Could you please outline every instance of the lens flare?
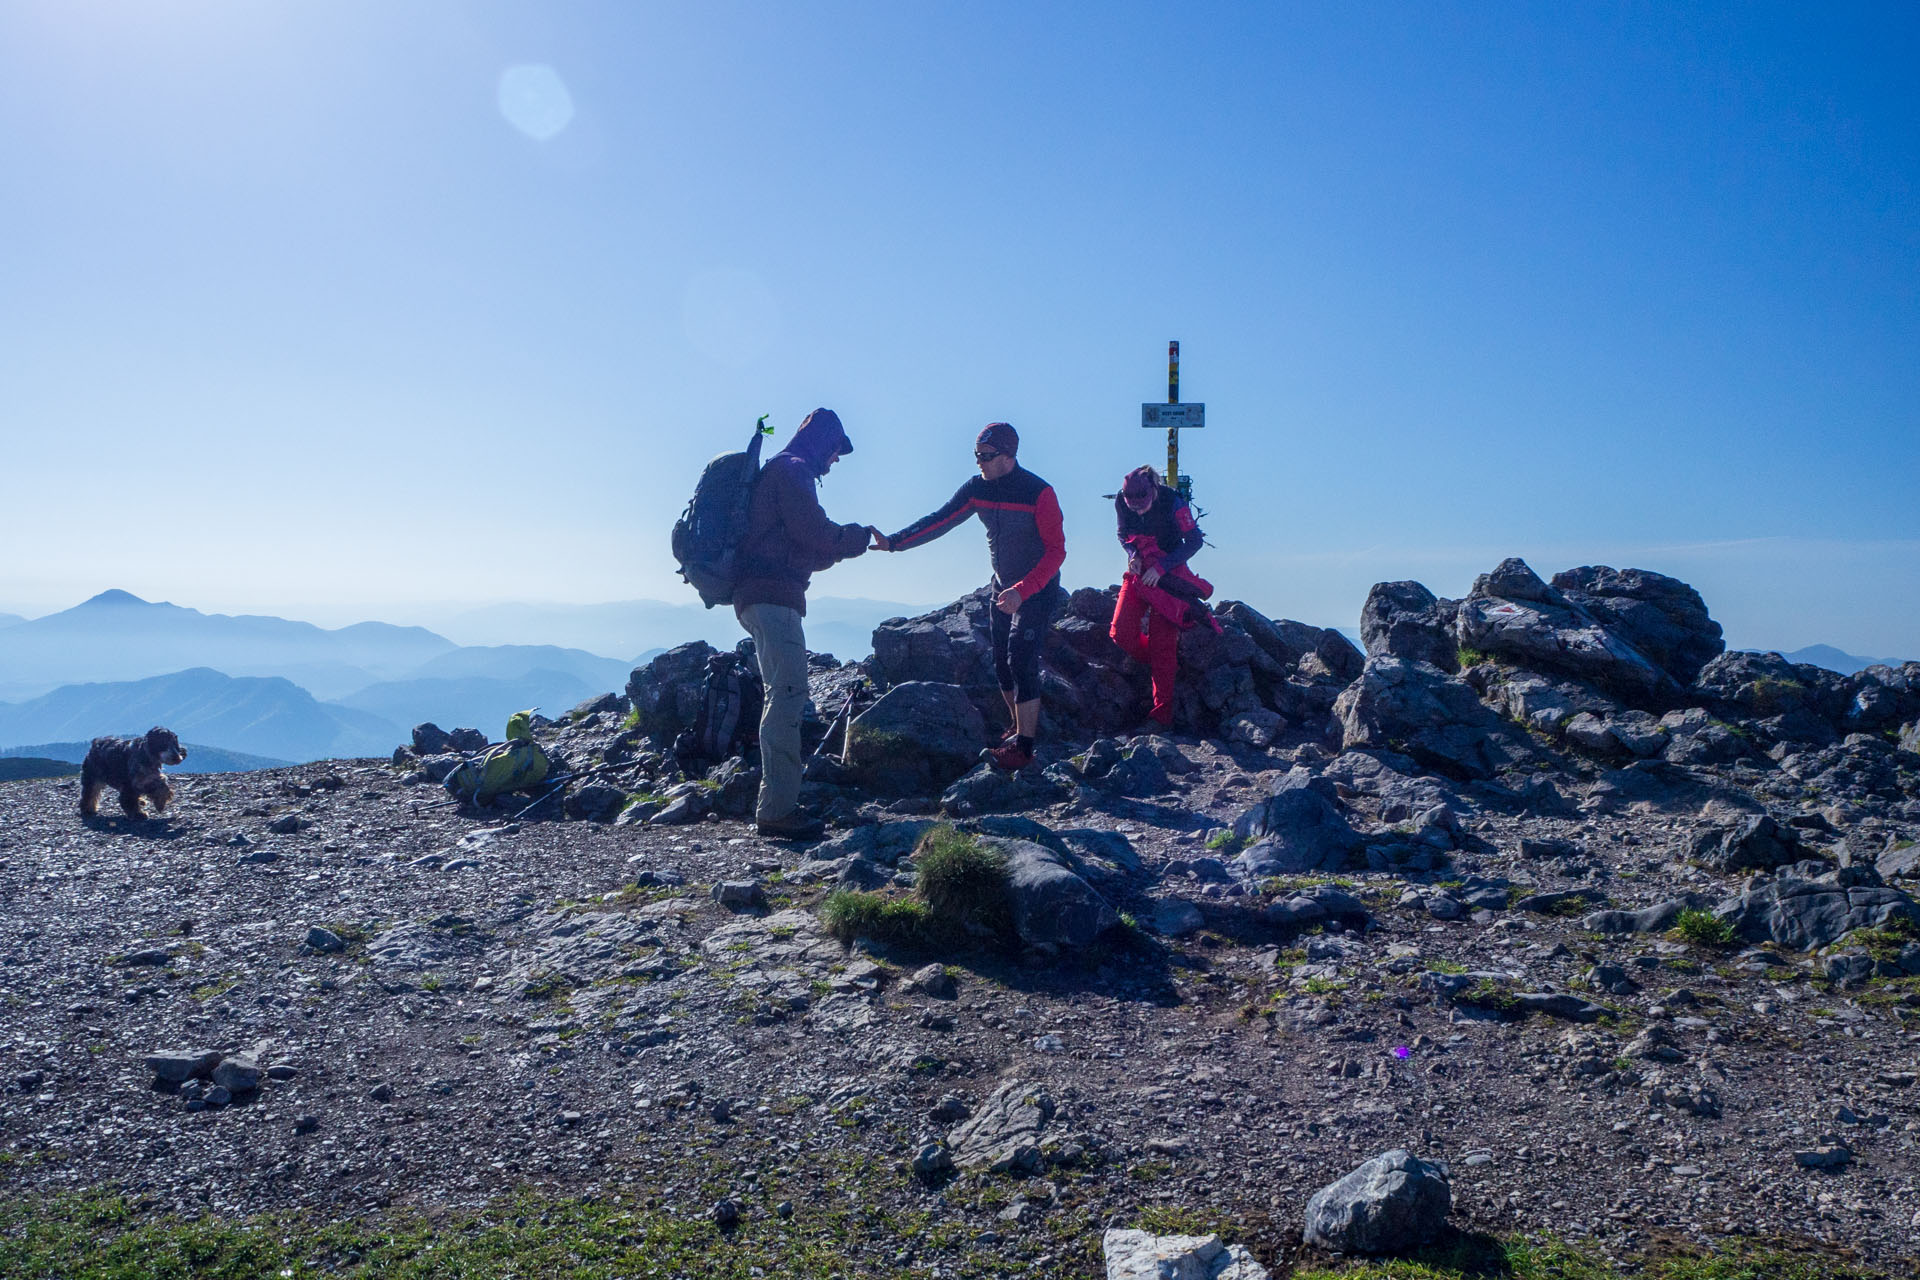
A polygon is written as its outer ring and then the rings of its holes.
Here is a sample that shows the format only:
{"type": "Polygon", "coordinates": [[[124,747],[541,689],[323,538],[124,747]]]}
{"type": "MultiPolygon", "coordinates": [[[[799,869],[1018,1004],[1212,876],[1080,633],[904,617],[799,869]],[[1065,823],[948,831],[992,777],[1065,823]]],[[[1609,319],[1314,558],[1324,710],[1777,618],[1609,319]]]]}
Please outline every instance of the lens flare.
{"type": "Polygon", "coordinates": [[[502,115],[513,127],[534,140],[544,142],[561,133],[574,118],[574,104],[566,85],[552,68],[543,64],[530,64],[510,67],[500,75],[497,93],[498,107],[502,115]]]}

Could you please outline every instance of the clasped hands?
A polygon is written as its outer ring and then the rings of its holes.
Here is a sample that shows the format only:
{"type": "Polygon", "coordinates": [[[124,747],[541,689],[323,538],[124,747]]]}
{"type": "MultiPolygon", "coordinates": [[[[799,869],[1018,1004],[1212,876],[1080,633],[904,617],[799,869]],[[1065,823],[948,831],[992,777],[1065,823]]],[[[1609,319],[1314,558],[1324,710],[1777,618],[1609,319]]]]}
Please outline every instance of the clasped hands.
{"type": "MultiPolygon", "coordinates": [[[[1009,587],[998,594],[995,600],[996,607],[1002,612],[1010,616],[1015,615],[1025,600],[1018,587],[1009,587]]],[[[868,526],[867,528],[872,540],[869,550],[886,551],[893,551],[891,540],[876,527],[868,526]]],[[[1155,581],[1159,572],[1155,570],[1155,581]]]]}
{"type": "Polygon", "coordinates": [[[1159,565],[1144,566],[1140,557],[1136,554],[1129,556],[1128,571],[1146,586],[1154,586],[1164,575],[1159,565]]]}

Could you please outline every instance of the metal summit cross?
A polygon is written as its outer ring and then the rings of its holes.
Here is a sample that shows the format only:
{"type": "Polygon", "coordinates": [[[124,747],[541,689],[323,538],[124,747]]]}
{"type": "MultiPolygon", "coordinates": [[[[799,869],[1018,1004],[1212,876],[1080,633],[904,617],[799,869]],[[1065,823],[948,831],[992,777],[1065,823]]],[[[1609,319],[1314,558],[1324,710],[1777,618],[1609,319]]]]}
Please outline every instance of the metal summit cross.
{"type": "Polygon", "coordinates": [[[1204,428],[1204,403],[1181,403],[1179,396],[1179,342],[1170,341],[1168,356],[1168,398],[1165,404],[1142,403],[1142,427],[1148,429],[1166,428],[1167,436],[1167,463],[1164,482],[1190,501],[1192,492],[1192,477],[1180,474],[1178,455],[1180,430],[1204,428]]]}

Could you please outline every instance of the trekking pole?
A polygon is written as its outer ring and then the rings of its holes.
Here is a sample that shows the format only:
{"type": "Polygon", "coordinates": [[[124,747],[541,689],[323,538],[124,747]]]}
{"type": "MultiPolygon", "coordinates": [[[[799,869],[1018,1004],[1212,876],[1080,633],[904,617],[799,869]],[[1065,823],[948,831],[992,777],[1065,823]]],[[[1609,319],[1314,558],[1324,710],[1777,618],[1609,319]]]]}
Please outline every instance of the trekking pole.
{"type": "Polygon", "coordinates": [[[848,694],[846,710],[846,722],[840,761],[843,768],[848,766],[850,757],[851,739],[851,733],[853,720],[852,709],[854,698],[854,692],[851,688],[848,694]]]}
{"type": "MultiPolygon", "coordinates": [[[[809,762],[826,750],[844,720],[850,724],[851,709],[854,698],[853,690],[849,689],[841,709],[829,726],[821,741],[809,756],[809,762]]],[[[844,750],[841,761],[844,765],[844,750]]]]}
{"type": "Polygon", "coordinates": [[[627,767],[630,762],[612,762],[590,769],[577,771],[555,778],[545,780],[549,790],[510,817],[516,820],[549,798],[569,782],[593,777],[611,770],[627,767]]]}

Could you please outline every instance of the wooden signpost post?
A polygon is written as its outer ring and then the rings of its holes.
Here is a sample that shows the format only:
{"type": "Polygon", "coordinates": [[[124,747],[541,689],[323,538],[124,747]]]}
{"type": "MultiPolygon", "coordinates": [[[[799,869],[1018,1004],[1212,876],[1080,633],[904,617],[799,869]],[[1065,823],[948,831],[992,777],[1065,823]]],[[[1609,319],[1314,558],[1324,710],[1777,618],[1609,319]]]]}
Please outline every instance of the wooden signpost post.
{"type": "Polygon", "coordinates": [[[1164,428],[1167,433],[1167,462],[1164,483],[1178,491],[1184,498],[1191,499],[1192,487],[1191,477],[1182,475],[1179,470],[1179,431],[1204,427],[1204,403],[1181,403],[1179,396],[1179,343],[1173,340],[1169,344],[1168,367],[1168,398],[1165,404],[1142,403],[1142,427],[1148,429],[1164,428]]]}

